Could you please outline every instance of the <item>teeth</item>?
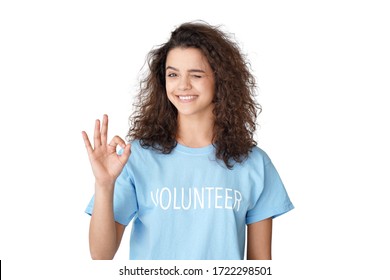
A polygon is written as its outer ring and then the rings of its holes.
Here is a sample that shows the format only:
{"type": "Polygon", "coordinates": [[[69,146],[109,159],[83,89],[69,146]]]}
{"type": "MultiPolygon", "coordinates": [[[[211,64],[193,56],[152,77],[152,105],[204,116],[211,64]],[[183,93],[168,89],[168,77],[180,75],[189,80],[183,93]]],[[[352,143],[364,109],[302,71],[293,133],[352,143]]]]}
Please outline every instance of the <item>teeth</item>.
{"type": "Polygon", "coordinates": [[[197,96],[179,96],[179,99],[182,100],[190,100],[195,98],[197,96]]]}

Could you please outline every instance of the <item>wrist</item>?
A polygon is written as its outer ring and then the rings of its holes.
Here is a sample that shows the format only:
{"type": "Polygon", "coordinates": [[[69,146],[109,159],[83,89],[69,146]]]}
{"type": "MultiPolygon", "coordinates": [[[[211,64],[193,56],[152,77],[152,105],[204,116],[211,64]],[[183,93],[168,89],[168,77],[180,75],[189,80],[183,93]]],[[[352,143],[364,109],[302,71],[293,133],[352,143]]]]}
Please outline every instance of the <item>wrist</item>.
{"type": "Polygon", "coordinates": [[[95,183],[95,192],[112,193],[114,189],[115,183],[116,182],[108,181],[100,181],[96,180],[95,183]]]}

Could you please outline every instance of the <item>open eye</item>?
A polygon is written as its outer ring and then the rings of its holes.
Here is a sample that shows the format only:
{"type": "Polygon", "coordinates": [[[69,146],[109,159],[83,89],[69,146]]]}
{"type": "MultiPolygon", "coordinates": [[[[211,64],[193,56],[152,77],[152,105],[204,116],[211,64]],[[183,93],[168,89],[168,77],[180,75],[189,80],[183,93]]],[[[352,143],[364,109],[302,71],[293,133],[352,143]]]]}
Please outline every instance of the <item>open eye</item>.
{"type": "Polygon", "coordinates": [[[169,73],[168,72],[167,77],[177,77],[177,74],[175,73],[169,73]]]}

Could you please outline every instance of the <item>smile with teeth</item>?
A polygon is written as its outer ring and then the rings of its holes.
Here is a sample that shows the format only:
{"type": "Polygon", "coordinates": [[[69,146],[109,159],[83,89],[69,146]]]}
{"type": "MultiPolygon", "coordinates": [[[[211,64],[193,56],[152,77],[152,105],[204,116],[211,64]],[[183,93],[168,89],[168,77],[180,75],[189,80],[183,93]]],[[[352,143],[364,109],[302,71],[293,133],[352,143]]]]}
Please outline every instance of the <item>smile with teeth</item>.
{"type": "Polygon", "coordinates": [[[194,95],[190,96],[180,96],[179,94],[178,98],[182,101],[189,101],[194,99],[198,97],[194,95]]]}

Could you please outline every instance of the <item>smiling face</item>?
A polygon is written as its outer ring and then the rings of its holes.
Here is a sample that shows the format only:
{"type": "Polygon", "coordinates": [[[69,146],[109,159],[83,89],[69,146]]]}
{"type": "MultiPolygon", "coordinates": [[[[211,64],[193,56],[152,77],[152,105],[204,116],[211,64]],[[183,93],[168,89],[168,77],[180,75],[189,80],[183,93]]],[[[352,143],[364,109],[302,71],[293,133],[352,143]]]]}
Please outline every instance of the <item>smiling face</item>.
{"type": "Polygon", "coordinates": [[[175,107],[177,108],[179,116],[202,116],[211,117],[213,108],[213,100],[215,92],[215,85],[213,72],[206,58],[200,50],[195,48],[174,48],[168,52],[166,63],[166,90],[168,98],[175,107]]]}

